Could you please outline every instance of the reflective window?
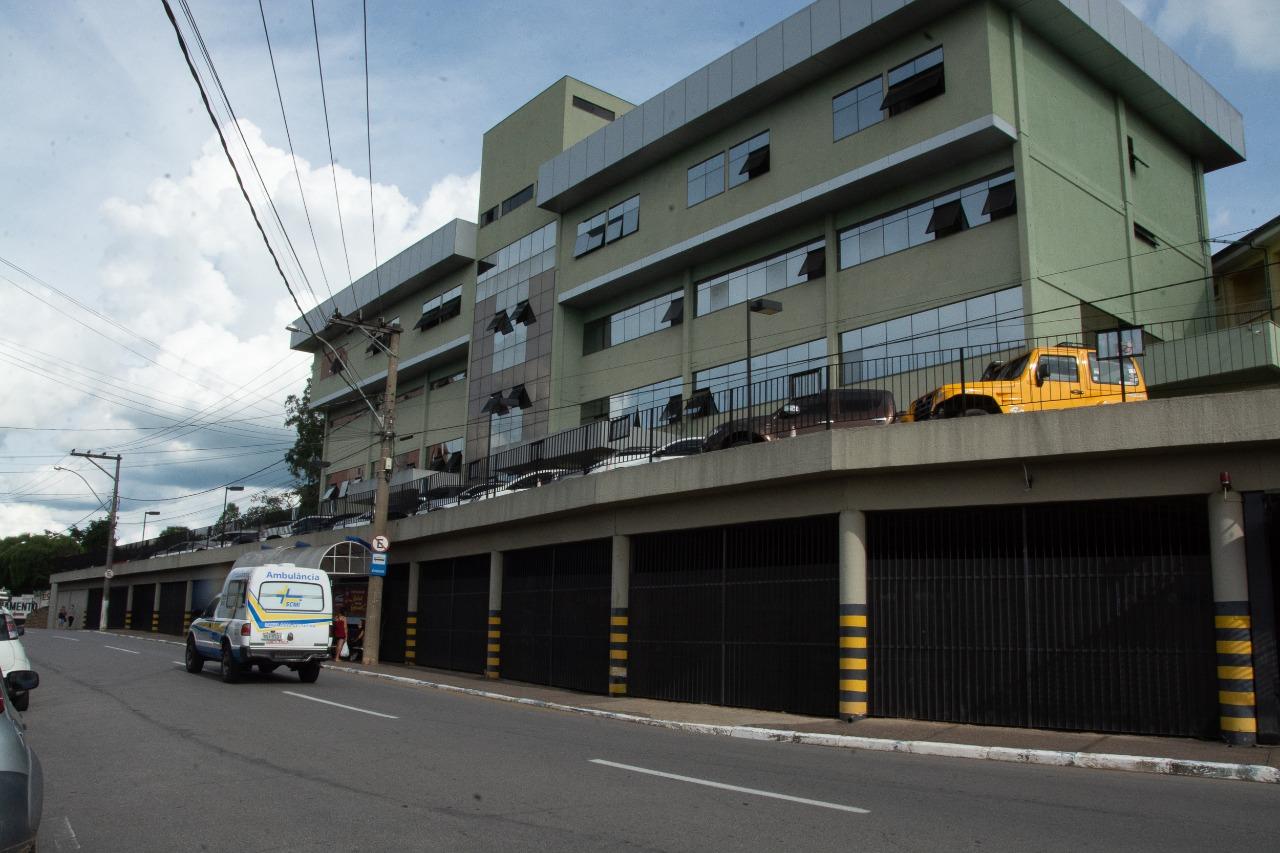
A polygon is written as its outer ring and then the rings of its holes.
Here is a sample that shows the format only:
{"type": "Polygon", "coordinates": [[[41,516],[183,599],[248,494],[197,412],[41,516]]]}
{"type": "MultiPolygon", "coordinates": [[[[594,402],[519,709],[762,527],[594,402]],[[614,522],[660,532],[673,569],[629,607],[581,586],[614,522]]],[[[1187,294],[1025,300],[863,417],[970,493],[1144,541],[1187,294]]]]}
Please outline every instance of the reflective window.
{"type": "Polygon", "coordinates": [[[585,423],[607,417],[611,419],[627,415],[638,416],[642,425],[649,426],[662,422],[661,414],[668,401],[682,392],[682,381],[679,376],[637,388],[628,390],[582,404],[581,421],[585,423]]]}
{"type": "Polygon", "coordinates": [[[721,152],[689,169],[687,179],[687,204],[691,207],[707,199],[720,194],[725,191],[725,154],[721,152]]]}
{"type": "Polygon", "coordinates": [[[465,440],[461,437],[431,445],[428,449],[428,469],[434,471],[460,473],[462,468],[462,452],[465,440]]]}
{"type": "Polygon", "coordinates": [[[1074,358],[1067,356],[1058,356],[1046,355],[1041,357],[1038,364],[1046,364],[1047,372],[1046,380],[1076,383],[1080,381],[1078,362],[1074,358]]]}
{"type": "Polygon", "coordinates": [[[518,408],[512,408],[500,414],[496,413],[491,415],[490,426],[490,448],[491,452],[503,447],[519,443],[522,437],[523,410],[518,408]]]}
{"type": "MultiPolygon", "coordinates": [[[[751,357],[752,403],[767,402],[820,391],[824,384],[817,374],[810,373],[825,367],[827,352],[826,338],[821,338],[751,357]]],[[[710,392],[714,401],[714,411],[727,411],[744,406],[746,402],[747,362],[743,359],[696,372],[694,376],[694,398],[701,392],[710,392]]]]}
{"type": "Polygon", "coordinates": [[[943,59],[943,48],[940,46],[908,62],[889,70],[887,77],[889,87],[880,106],[891,115],[897,115],[945,92],[945,83],[943,59]]]}
{"type": "Polygon", "coordinates": [[[580,257],[593,251],[608,243],[612,243],[638,230],[639,196],[636,195],[580,223],[578,227],[574,247],[574,257],[580,257]]]}
{"type": "Polygon", "coordinates": [[[557,224],[553,221],[477,262],[477,282],[476,299],[477,303],[488,297],[528,282],[530,278],[555,267],[555,250],[557,239],[557,224]]]}
{"type": "Polygon", "coordinates": [[[588,354],[654,333],[680,323],[683,318],[683,290],[676,290],[615,313],[589,322],[584,325],[583,355],[588,354]]]}
{"type": "Polygon", "coordinates": [[[737,186],[768,172],[770,164],[769,132],[765,131],[744,142],[730,148],[728,154],[729,169],[728,174],[728,184],[730,188],[737,186]]]}
{"type": "Polygon", "coordinates": [[[881,106],[884,91],[882,77],[879,76],[835,97],[832,102],[834,139],[839,140],[878,123],[883,120],[885,113],[881,106]]]}
{"type": "Polygon", "coordinates": [[[845,269],[964,230],[982,225],[1011,212],[1012,196],[996,187],[1014,183],[1014,176],[1011,171],[978,182],[840,232],[840,268],[845,269]]]}
{"type": "Polygon", "coordinates": [[[698,283],[696,313],[699,316],[820,277],[825,273],[825,242],[819,239],[698,283]]]}
{"type": "Polygon", "coordinates": [[[422,306],[422,315],[415,325],[416,329],[427,330],[459,315],[461,311],[462,285],[458,285],[454,288],[424,302],[422,306]]]}
{"type": "Polygon", "coordinates": [[[1024,313],[1021,287],[1015,287],[841,333],[842,384],[851,384],[880,377],[958,360],[962,347],[967,357],[1021,346],[1025,340],[1024,313]]]}

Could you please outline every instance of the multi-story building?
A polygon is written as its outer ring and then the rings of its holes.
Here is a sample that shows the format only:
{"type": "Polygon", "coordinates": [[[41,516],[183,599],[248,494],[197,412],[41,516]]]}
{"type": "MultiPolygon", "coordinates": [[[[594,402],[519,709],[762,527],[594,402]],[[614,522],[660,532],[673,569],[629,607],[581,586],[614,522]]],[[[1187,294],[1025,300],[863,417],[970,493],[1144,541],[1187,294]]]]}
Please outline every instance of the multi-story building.
{"type": "MultiPolygon", "coordinates": [[[[901,410],[933,382],[960,382],[1035,341],[1092,343],[1103,330],[1142,325],[1146,374],[1173,386],[1208,348],[1199,333],[1217,330],[1203,174],[1243,160],[1242,116],[1117,0],[819,0],[637,106],[565,77],[485,134],[477,223],[453,221],[309,313],[291,345],[316,355],[312,405],[326,413],[324,510],[367,506],[378,441],[366,394],[376,402],[387,364],[378,343],[325,322],[334,311],[401,321],[393,509],[411,514],[466,484],[609,460],[640,432],[642,452],[676,436],[694,440],[750,410],[788,440],[589,475],[395,521],[383,620],[383,658],[596,691],[847,716],[871,715],[1238,738],[1280,729],[1273,633],[1250,634],[1250,613],[1271,620],[1280,482],[1279,390],[1200,396],[1015,416],[832,430],[832,401],[891,390],[901,410]],[[805,422],[807,400],[826,398],[826,416],[805,422]],[[1251,637],[1259,644],[1256,720],[1251,637]]],[[[1275,338],[1239,328],[1179,393],[1202,393],[1211,370],[1240,368],[1236,342],[1275,338]]],[[[1126,400],[1124,370],[1092,360],[1083,368],[1126,400]]],[[[1057,373],[1069,355],[1034,371],[1036,385],[1080,394],[1057,373]]],[[[189,564],[167,557],[116,574],[141,579],[189,564]]],[[[314,548],[347,547],[339,531],[306,535],[314,548]]],[[[1277,358],[1263,353],[1245,366],[1275,374],[1277,358]]],[[[67,574],[64,591],[93,579],[67,574]]]]}
{"type": "MultiPolygon", "coordinates": [[[[1073,3],[817,2],[637,106],[566,77],[485,134],[478,224],[454,221],[312,313],[319,328],[332,309],[400,319],[403,326],[400,434],[414,433],[396,464],[421,470],[474,460],[594,418],[744,382],[750,349],[754,379],[885,358],[1058,335],[1068,340],[1121,323],[1173,322],[1212,314],[1214,305],[1203,187],[1203,173],[1241,161],[1244,149],[1242,117],[1183,60],[1116,2],[1073,3]],[[752,341],[745,340],[748,300],[768,296],[782,305],[779,314],[755,318],[752,341]]],[[[316,354],[314,403],[330,415],[325,460],[344,459],[326,474],[335,492],[364,477],[373,456],[369,413],[347,382],[377,390],[384,355],[374,344],[334,327],[329,348],[302,332],[291,343],[316,354]]]]}

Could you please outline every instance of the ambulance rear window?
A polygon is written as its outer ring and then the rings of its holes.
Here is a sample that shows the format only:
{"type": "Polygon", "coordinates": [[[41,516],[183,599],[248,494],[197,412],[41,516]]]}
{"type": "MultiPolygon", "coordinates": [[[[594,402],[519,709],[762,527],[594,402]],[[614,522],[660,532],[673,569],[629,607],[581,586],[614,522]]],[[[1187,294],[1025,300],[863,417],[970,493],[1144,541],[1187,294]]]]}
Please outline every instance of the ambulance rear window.
{"type": "Polygon", "coordinates": [[[291,581],[267,581],[260,584],[258,592],[258,600],[263,607],[275,611],[320,612],[324,610],[324,590],[319,584],[291,581]]]}

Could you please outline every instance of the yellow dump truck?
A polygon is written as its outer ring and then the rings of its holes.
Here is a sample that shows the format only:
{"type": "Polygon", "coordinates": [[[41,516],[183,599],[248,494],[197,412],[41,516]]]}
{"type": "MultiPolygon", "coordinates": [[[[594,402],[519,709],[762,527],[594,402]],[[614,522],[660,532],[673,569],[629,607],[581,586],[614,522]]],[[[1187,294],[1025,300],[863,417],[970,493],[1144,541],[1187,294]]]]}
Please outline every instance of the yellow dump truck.
{"type": "Polygon", "coordinates": [[[898,418],[901,422],[971,415],[1030,412],[1146,400],[1148,391],[1141,373],[1133,358],[1113,359],[1099,358],[1097,350],[1073,344],[1035,347],[1007,362],[992,362],[976,381],[944,385],[919,398],[898,418]]]}

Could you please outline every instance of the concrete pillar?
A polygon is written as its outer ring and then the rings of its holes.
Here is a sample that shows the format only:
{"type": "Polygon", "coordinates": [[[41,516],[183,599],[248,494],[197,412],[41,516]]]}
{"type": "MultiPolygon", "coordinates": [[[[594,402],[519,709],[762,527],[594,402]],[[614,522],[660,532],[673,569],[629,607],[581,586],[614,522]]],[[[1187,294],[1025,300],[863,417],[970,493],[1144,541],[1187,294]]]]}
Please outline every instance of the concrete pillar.
{"type": "MultiPolygon", "coordinates": [[[[126,588],[126,604],[124,620],[124,629],[132,629],[132,609],[134,594],[134,586],[130,583],[126,588]]],[[[104,612],[109,612],[109,600],[104,597],[104,612]]],[[[106,630],[108,626],[105,623],[99,626],[101,630],[106,630]]]]}
{"type": "Polygon", "coordinates": [[[183,627],[183,631],[184,639],[188,632],[193,619],[193,596],[194,582],[187,579],[185,587],[183,627]]]}
{"type": "Polygon", "coordinates": [[[1209,499],[1210,547],[1214,601],[1220,728],[1223,740],[1235,745],[1253,745],[1256,741],[1256,706],[1242,497],[1236,492],[1212,494],[1209,499]]]}
{"type": "Polygon", "coordinates": [[[612,568],[609,661],[609,692],[611,696],[627,696],[629,624],[630,544],[630,536],[614,535],[612,539],[612,568]]]}
{"type": "Polygon", "coordinates": [[[857,510],[842,510],[838,517],[839,562],[839,714],[845,721],[867,716],[869,697],[866,520],[864,512],[857,510]]]}
{"type": "Polygon", "coordinates": [[[59,607],[58,595],[59,591],[57,583],[51,583],[50,587],[49,604],[46,628],[51,629],[58,627],[57,618],[59,607]]]}
{"type": "Polygon", "coordinates": [[[148,629],[153,633],[159,633],[159,621],[161,594],[161,583],[158,579],[154,585],[154,591],[151,624],[148,629]]]}
{"type": "Polygon", "coordinates": [[[420,563],[410,563],[409,572],[406,611],[406,633],[404,659],[406,664],[415,665],[416,661],[417,614],[416,609],[422,568],[420,563]]]}
{"type": "Polygon", "coordinates": [[[485,674],[487,678],[496,679],[500,677],[501,625],[503,568],[503,552],[493,551],[490,555],[490,575],[486,665],[485,674]]]}

